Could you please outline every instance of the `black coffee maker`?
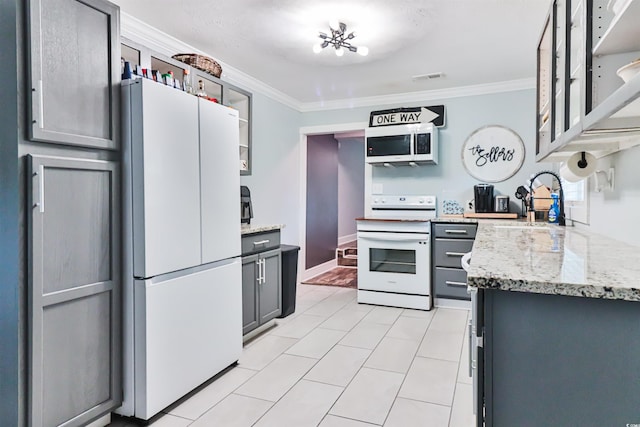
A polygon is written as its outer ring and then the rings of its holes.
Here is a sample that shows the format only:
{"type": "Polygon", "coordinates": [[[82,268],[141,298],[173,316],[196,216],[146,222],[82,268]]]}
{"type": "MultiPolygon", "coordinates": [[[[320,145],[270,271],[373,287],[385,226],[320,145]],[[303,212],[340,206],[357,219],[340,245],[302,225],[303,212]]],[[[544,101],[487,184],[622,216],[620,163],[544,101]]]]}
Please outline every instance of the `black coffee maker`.
{"type": "Polygon", "coordinates": [[[494,186],[490,184],[479,184],[474,186],[474,201],[475,209],[476,213],[489,213],[494,212],[494,208],[493,204],[494,198],[494,186]]]}
{"type": "Polygon", "coordinates": [[[241,186],[240,189],[241,202],[240,206],[241,210],[241,223],[250,224],[250,221],[253,216],[251,200],[250,191],[247,186],[241,186]]]}

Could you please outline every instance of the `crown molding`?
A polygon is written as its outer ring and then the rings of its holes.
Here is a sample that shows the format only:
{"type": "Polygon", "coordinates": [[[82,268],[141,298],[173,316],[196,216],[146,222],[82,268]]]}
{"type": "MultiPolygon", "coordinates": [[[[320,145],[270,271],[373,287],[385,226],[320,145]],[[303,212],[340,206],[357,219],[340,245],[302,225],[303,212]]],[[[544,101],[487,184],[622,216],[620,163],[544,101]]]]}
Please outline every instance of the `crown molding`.
{"type": "Polygon", "coordinates": [[[535,88],[535,79],[531,78],[476,85],[465,86],[425,91],[404,93],[388,95],[355,98],[303,103],[300,112],[322,111],[340,109],[349,109],[361,107],[376,106],[398,104],[417,102],[427,102],[452,98],[492,94],[506,92],[526,90],[535,88]]]}
{"type": "MultiPolygon", "coordinates": [[[[126,13],[121,11],[121,35],[134,42],[139,43],[168,57],[178,53],[196,53],[216,58],[215,56],[200,50],[126,13]]],[[[237,69],[217,59],[223,69],[222,80],[254,92],[258,92],[275,100],[297,111],[301,111],[302,103],[292,97],[237,69]]]]}
{"type": "MultiPolygon", "coordinates": [[[[313,102],[302,102],[237,69],[222,61],[218,61],[223,69],[222,80],[254,92],[258,92],[299,112],[308,112],[399,104],[417,102],[426,102],[451,98],[481,95],[524,90],[535,88],[535,79],[524,79],[425,91],[366,97],[313,102]]],[[[147,47],[169,57],[177,53],[191,52],[215,57],[175,38],[152,26],[124,12],[121,12],[121,30],[122,36],[147,47]]]]}

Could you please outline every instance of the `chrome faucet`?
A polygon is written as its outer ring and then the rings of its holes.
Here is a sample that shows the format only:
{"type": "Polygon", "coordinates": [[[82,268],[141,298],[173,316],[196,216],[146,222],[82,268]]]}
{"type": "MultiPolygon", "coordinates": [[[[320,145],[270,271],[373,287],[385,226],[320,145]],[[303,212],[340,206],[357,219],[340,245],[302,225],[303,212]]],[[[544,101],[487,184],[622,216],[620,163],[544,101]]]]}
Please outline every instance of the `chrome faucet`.
{"type": "Polygon", "coordinates": [[[529,183],[530,205],[530,210],[534,212],[534,201],[533,192],[532,186],[535,180],[540,176],[546,174],[552,175],[557,181],[559,185],[559,203],[560,209],[558,221],[558,225],[562,226],[566,225],[565,219],[564,198],[564,194],[562,185],[559,175],[552,171],[541,171],[531,178],[529,183]]]}

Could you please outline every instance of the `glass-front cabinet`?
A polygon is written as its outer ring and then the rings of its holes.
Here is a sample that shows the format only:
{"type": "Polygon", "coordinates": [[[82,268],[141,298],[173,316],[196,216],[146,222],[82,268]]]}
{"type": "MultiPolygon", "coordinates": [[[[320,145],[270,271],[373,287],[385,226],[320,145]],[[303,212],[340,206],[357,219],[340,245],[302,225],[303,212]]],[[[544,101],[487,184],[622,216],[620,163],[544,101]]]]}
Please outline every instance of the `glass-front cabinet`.
{"type": "Polygon", "coordinates": [[[249,92],[221,80],[212,75],[154,51],[122,37],[122,59],[130,63],[133,71],[137,66],[151,70],[158,70],[161,75],[172,72],[177,85],[191,92],[195,95],[201,96],[235,109],[239,112],[239,170],[241,175],[251,175],[251,144],[252,134],[251,130],[252,116],[252,96],[249,92]]]}
{"type": "Polygon", "coordinates": [[[548,150],[551,140],[551,133],[553,118],[551,112],[551,99],[553,91],[553,74],[554,66],[553,43],[553,16],[551,13],[547,18],[538,47],[537,56],[538,73],[537,71],[537,116],[536,121],[538,130],[537,135],[536,154],[548,150]]]}
{"type": "Polygon", "coordinates": [[[568,116],[567,100],[569,83],[568,62],[568,55],[570,48],[570,42],[568,30],[570,23],[570,18],[568,15],[568,6],[571,0],[556,0],[554,3],[553,19],[555,28],[554,47],[554,78],[552,90],[554,95],[554,101],[553,122],[554,128],[551,141],[555,141],[561,134],[567,130],[569,121],[568,116]]]}
{"type": "Polygon", "coordinates": [[[250,93],[234,86],[229,85],[225,85],[224,90],[224,104],[239,111],[239,133],[240,137],[239,150],[239,166],[241,175],[250,175],[251,171],[251,142],[252,138],[251,131],[251,113],[252,98],[250,93]]]}
{"type": "Polygon", "coordinates": [[[599,157],[640,144],[640,75],[636,74],[640,67],[640,11],[640,0],[555,0],[549,12],[538,44],[537,115],[538,130],[536,152],[538,161],[563,161],[575,152],[586,151],[599,157]]]}
{"type": "Polygon", "coordinates": [[[569,17],[568,28],[569,32],[566,49],[569,54],[568,57],[567,70],[569,74],[569,96],[567,110],[568,108],[568,124],[567,129],[580,123],[581,117],[581,107],[582,87],[584,83],[585,55],[585,43],[584,39],[585,27],[584,0],[567,0],[566,10],[570,13],[569,17]]]}

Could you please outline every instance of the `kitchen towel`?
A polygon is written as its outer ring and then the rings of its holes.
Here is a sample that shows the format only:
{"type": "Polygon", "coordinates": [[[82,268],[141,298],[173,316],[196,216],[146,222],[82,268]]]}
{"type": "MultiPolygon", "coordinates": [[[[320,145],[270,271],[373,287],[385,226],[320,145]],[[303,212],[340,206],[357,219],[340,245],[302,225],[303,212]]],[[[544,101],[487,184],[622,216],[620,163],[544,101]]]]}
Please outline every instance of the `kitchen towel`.
{"type": "Polygon", "coordinates": [[[596,168],[596,157],[589,153],[584,153],[585,159],[587,164],[582,167],[578,164],[582,159],[583,152],[576,152],[566,162],[562,164],[559,171],[561,176],[567,181],[572,182],[577,182],[586,178],[594,172],[596,168]]]}

